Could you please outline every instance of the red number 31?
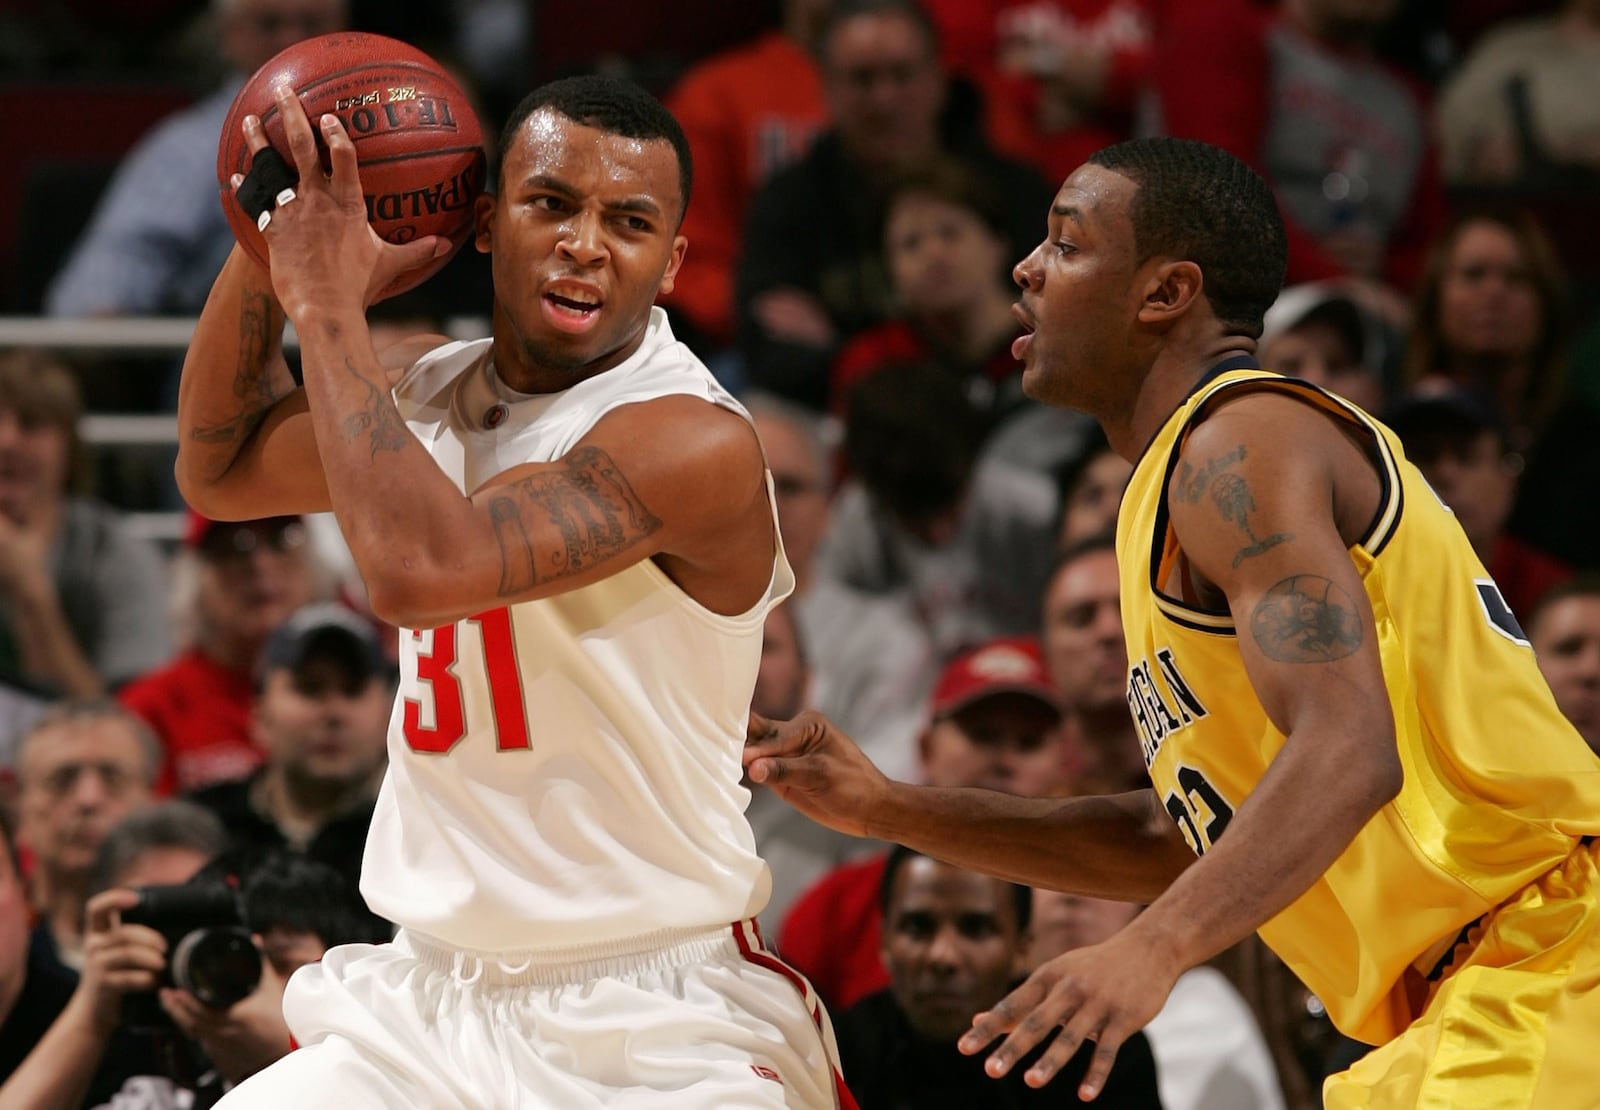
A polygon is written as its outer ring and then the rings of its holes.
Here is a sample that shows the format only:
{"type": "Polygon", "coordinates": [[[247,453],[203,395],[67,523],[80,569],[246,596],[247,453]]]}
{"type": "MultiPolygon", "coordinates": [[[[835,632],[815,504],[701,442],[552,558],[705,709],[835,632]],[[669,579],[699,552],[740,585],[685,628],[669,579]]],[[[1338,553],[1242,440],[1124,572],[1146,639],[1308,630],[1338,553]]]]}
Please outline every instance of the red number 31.
{"type": "MultiPolygon", "coordinates": [[[[428,728],[421,723],[422,701],[411,698],[404,699],[403,732],[408,744],[416,752],[447,754],[465,735],[465,724],[462,685],[453,668],[457,658],[457,629],[475,623],[480,633],[499,751],[529,748],[529,735],[509,611],[504,607],[479,613],[458,624],[433,629],[431,650],[417,653],[417,676],[427,684],[432,695],[434,724],[428,728]]],[[[420,630],[411,634],[420,640],[420,630]]]]}

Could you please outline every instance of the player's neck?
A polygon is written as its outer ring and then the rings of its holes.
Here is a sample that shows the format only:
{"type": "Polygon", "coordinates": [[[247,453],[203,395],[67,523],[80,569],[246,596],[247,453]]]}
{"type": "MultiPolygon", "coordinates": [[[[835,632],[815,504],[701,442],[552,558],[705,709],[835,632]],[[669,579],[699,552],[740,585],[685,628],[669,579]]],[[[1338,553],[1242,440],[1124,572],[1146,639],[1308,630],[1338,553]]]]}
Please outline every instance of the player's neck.
{"type": "Polygon", "coordinates": [[[1238,335],[1215,335],[1188,343],[1167,345],[1158,353],[1146,372],[1128,409],[1115,417],[1101,417],[1102,424],[1112,449],[1129,461],[1136,462],[1173,413],[1184,403],[1201,379],[1215,367],[1231,358],[1255,356],[1255,341],[1238,335]]]}
{"type": "Polygon", "coordinates": [[[491,370],[505,386],[518,393],[536,395],[558,393],[618,366],[634,355],[642,344],[648,329],[649,319],[647,315],[635,331],[615,349],[591,361],[574,364],[562,358],[558,352],[544,349],[517,336],[506,321],[497,320],[491,355],[491,370]]]}

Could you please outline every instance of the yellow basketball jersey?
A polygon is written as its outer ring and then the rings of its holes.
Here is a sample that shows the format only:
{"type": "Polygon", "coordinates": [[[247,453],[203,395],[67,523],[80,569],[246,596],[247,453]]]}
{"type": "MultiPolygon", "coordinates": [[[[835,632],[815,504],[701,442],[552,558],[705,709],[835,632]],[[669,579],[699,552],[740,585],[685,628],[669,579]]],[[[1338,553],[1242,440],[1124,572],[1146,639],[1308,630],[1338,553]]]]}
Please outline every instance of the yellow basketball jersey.
{"type": "Polygon", "coordinates": [[[1339,1029],[1366,1043],[1383,1044],[1418,1016],[1428,975],[1465,926],[1568,856],[1579,836],[1600,833],[1600,763],[1557,708],[1521,630],[1457,523],[1403,453],[1394,434],[1358,409],[1307,384],[1252,368],[1226,369],[1201,384],[1163,426],[1135,468],[1122,501],[1116,537],[1129,665],[1128,697],[1155,790],[1198,854],[1216,840],[1285,741],[1264,713],[1245,673],[1231,617],[1186,605],[1172,583],[1180,553],[1168,520],[1165,494],[1185,436],[1221,399],[1264,389],[1296,397],[1369,435],[1380,463],[1383,503],[1363,540],[1349,550],[1371,603],[1405,784],[1314,886],[1260,930],[1263,938],[1322,1000],[1339,1029]]]}

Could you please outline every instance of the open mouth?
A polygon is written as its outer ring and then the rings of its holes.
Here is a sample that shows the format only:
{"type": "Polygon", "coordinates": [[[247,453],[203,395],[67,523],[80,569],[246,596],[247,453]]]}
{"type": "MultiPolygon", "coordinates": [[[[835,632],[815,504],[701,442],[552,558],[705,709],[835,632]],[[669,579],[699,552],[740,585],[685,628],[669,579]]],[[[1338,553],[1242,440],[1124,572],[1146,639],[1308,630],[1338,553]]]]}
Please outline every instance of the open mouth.
{"type": "Polygon", "coordinates": [[[1019,301],[1012,306],[1012,313],[1024,329],[1024,334],[1018,337],[1011,346],[1011,355],[1019,361],[1023,361],[1027,350],[1030,345],[1037,326],[1036,322],[1019,301]]]}
{"type": "Polygon", "coordinates": [[[604,302],[596,290],[580,286],[564,284],[557,284],[546,290],[542,298],[547,318],[557,327],[568,332],[580,332],[586,330],[596,317],[604,302]]]}

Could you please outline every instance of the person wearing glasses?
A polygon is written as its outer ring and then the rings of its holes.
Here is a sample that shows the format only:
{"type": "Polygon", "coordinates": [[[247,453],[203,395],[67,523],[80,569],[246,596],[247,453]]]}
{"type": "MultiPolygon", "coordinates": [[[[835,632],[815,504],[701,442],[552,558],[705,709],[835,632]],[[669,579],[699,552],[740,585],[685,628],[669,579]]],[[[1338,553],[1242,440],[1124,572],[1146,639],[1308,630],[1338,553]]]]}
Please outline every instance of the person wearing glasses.
{"type": "Polygon", "coordinates": [[[15,761],[18,844],[31,860],[29,896],[38,920],[31,941],[41,962],[75,970],[82,968],[84,913],[95,855],[109,831],[125,816],[149,803],[161,753],[156,739],[142,721],[109,699],[67,700],[53,705],[20,740],[15,761]]]}

